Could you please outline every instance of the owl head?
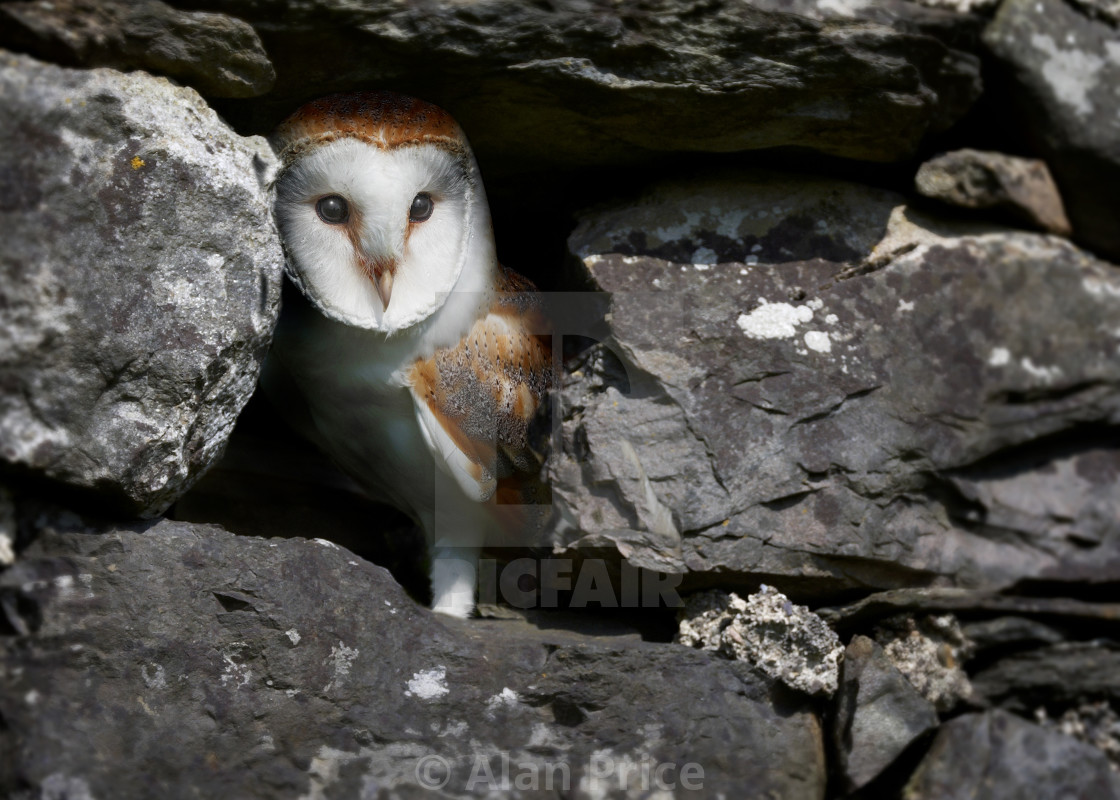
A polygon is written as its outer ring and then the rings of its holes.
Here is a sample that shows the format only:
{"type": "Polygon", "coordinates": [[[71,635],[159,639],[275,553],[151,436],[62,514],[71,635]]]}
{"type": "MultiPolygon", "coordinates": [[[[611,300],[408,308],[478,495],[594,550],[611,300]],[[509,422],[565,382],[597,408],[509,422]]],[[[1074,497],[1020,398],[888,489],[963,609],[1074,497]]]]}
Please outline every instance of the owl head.
{"type": "Polygon", "coordinates": [[[451,116],[434,105],[393,93],[374,91],[329,96],[305,105],[281,123],[271,138],[282,164],[275,185],[275,214],[286,251],[288,274],[321,313],[344,324],[392,334],[420,323],[444,306],[452,292],[478,292],[488,285],[496,261],[489,213],[477,165],[463,132],[451,116]]]}

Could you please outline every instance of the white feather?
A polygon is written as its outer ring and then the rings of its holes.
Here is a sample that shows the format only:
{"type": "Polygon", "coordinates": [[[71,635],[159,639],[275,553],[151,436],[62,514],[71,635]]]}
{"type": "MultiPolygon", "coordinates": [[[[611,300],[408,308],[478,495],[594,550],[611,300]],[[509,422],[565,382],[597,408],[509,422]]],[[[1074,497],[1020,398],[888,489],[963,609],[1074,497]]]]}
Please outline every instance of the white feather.
{"type": "Polygon", "coordinates": [[[484,502],[493,496],[496,486],[493,461],[490,465],[479,465],[472,461],[456,444],[433,414],[427,404],[413,392],[412,396],[416,409],[416,415],[425,441],[435,457],[437,466],[451,476],[466,495],[475,502],[484,502]],[[473,476],[476,471],[480,471],[480,477],[473,476]]]}

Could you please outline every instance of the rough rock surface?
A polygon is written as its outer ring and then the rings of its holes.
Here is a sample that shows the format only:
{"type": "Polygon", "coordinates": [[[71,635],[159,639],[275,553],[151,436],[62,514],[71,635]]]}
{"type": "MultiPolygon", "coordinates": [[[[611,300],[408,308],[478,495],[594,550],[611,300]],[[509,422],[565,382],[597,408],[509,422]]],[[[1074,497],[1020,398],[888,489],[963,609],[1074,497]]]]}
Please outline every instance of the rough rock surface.
{"type": "Polygon", "coordinates": [[[1044,706],[1035,710],[1035,719],[1039,725],[1058,730],[1098,749],[1109,759],[1112,770],[1116,773],[1120,773],[1120,715],[1107,700],[1088,702],[1062,712],[1058,718],[1052,718],[1044,706]]]}
{"type": "Polygon", "coordinates": [[[6,112],[0,118],[0,225],[4,232],[0,270],[0,458],[8,468],[97,492],[100,500],[132,513],[155,514],[167,508],[220,454],[234,422],[253,391],[277,315],[282,257],[264,188],[275,160],[263,140],[235,136],[194,91],[140,74],[67,70],[8,54],[0,63],[0,87],[6,112]]]}
{"type": "Polygon", "coordinates": [[[759,592],[743,600],[734,593],[725,593],[717,590],[699,593],[686,601],[676,641],[683,645],[717,651],[731,658],[744,660],[795,689],[811,694],[832,695],[837,689],[840,663],[844,650],[838,637],[823,621],[804,606],[795,605],[783,594],[763,584],[759,592]]]}
{"type": "Polygon", "coordinates": [[[724,152],[782,146],[805,147],[835,155],[888,162],[910,156],[928,131],[945,129],[963,114],[979,92],[978,60],[973,54],[949,47],[933,37],[857,20],[819,21],[766,11],[728,0],[677,2],[673,0],[538,4],[507,0],[403,4],[390,0],[342,6],[327,1],[291,4],[277,0],[202,4],[245,19],[257,28],[269,52],[284,59],[273,101],[235,110],[252,129],[267,130],[304,98],[360,86],[389,85],[419,94],[451,111],[469,134],[487,176],[560,164],[634,163],[666,151],[724,152]],[[321,58],[323,46],[331,47],[332,59],[321,58]]]}
{"type": "Polygon", "coordinates": [[[835,715],[831,725],[832,740],[840,771],[848,791],[859,789],[877,777],[917,740],[937,727],[939,722],[936,710],[894,665],[880,646],[866,636],[856,636],[845,650],[835,715]]]}
{"type": "Polygon", "coordinates": [[[972,692],[967,675],[962,666],[972,656],[973,645],[964,635],[956,618],[950,614],[937,616],[931,615],[916,619],[912,617],[897,618],[879,626],[876,630],[876,640],[882,645],[886,657],[939,712],[949,712],[960,700],[969,698],[972,692]]]}
{"type": "Polygon", "coordinates": [[[1067,236],[1071,231],[1058,191],[1045,162],[1035,159],[1018,158],[999,153],[964,149],[943,154],[921,165],[915,178],[915,188],[925,196],[964,208],[990,211],[1032,228],[1067,236]]]}
{"type": "Polygon", "coordinates": [[[788,593],[929,584],[998,589],[1028,578],[1052,581],[1109,581],[1120,576],[1117,437],[1102,426],[1120,421],[1120,364],[1115,357],[1120,319],[1120,272],[1057,238],[1014,232],[923,230],[924,240],[901,240],[887,253],[872,245],[897,218],[890,193],[790,178],[781,200],[767,180],[691,181],[698,200],[681,205],[679,185],[586,214],[568,243],[594,285],[610,295],[610,337],[563,388],[563,448],[548,464],[555,498],[570,525],[565,544],[624,542],[626,554],[687,575],[684,590],[710,572],[732,586],[736,575],[759,577],[788,593]],[[1056,472],[1090,502],[1062,505],[1028,491],[1056,472]]]}
{"type": "Polygon", "coordinates": [[[1061,642],[1031,650],[1009,654],[987,666],[972,677],[974,693],[993,705],[1028,714],[1039,705],[1048,703],[1069,708],[1081,702],[1105,699],[1120,705],[1120,641],[1102,639],[1090,641],[1061,642]]]}
{"type": "Polygon", "coordinates": [[[659,778],[679,796],[739,796],[746,785],[760,797],[821,798],[825,780],[820,724],[806,701],[746,664],[674,645],[596,639],[561,630],[503,633],[503,623],[447,621],[414,604],[383,570],[326,541],[274,540],[235,536],[215,527],[165,521],[146,526],[91,529],[72,516],[51,519],[15,567],[0,575],[0,589],[11,628],[0,641],[0,709],[6,724],[0,732],[0,791],[12,798],[71,796],[130,798],[207,796],[248,798],[426,796],[423,786],[442,786],[442,797],[517,796],[646,797],[658,791],[656,765],[673,763],[659,778]]]}
{"type": "Polygon", "coordinates": [[[272,87],[276,74],[253,28],[246,23],[223,14],[179,11],[158,0],[35,0],[31,2],[7,2],[0,4],[0,44],[61,64],[85,67],[111,67],[121,70],[142,69],[172,77],[211,97],[252,97],[266,93],[272,87]]]}
{"type": "Polygon", "coordinates": [[[1120,82],[1120,52],[1115,25],[1082,12],[1076,7],[1105,6],[1100,3],[1068,3],[1061,0],[1006,0],[984,34],[984,42],[1004,67],[1024,128],[1032,134],[1032,144],[1048,164],[1060,188],[1076,238],[1104,257],[1120,258],[1120,226],[1115,225],[1120,206],[1114,187],[1120,182],[1120,96],[1114,90],[1120,82]]]}
{"type": "Polygon", "coordinates": [[[1058,731],[1048,730],[1002,711],[961,716],[942,725],[928,754],[906,787],[903,796],[907,800],[991,800],[1027,797],[1049,798],[1074,797],[1112,799],[1120,797],[1120,776],[1110,773],[1107,760],[1098,750],[1058,731]]]}

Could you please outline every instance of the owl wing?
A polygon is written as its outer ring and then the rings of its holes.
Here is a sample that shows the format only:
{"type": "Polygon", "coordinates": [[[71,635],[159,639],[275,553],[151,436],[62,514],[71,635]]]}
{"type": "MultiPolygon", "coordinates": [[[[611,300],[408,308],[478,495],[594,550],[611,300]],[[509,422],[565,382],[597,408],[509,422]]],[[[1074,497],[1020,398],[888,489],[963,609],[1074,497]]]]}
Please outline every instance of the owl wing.
{"type": "Polygon", "coordinates": [[[529,443],[529,426],[552,384],[551,344],[538,293],[527,279],[500,267],[498,296],[486,315],[478,320],[457,346],[437,350],[431,358],[416,361],[408,377],[420,427],[439,466],[454,478],[467,495],[480,503],[492,498],[502,478],[532,471],[537,464],[529,443]]]}

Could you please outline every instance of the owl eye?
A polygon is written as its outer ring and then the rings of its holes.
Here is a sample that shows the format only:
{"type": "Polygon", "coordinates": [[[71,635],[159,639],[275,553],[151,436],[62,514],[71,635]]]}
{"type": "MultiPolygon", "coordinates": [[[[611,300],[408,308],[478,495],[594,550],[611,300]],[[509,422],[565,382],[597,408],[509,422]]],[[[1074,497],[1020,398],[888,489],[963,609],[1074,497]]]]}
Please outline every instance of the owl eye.
{"type": "Polygon", "coordinates": [[[317,214],[322,221],[332,225],[346,222],[349,217],[349,207],[347,202],[343,197],[336,195],[329,195],[318,200],[316,207],[317,214]]]}
{"type": "Polygon", "coordinates": [[[410,222],[422,222],[431,217],[434,209],[434,204],[429,194],[425,193],[419,193],[413,200],[410,208],[409,217],[410,222]]]}

